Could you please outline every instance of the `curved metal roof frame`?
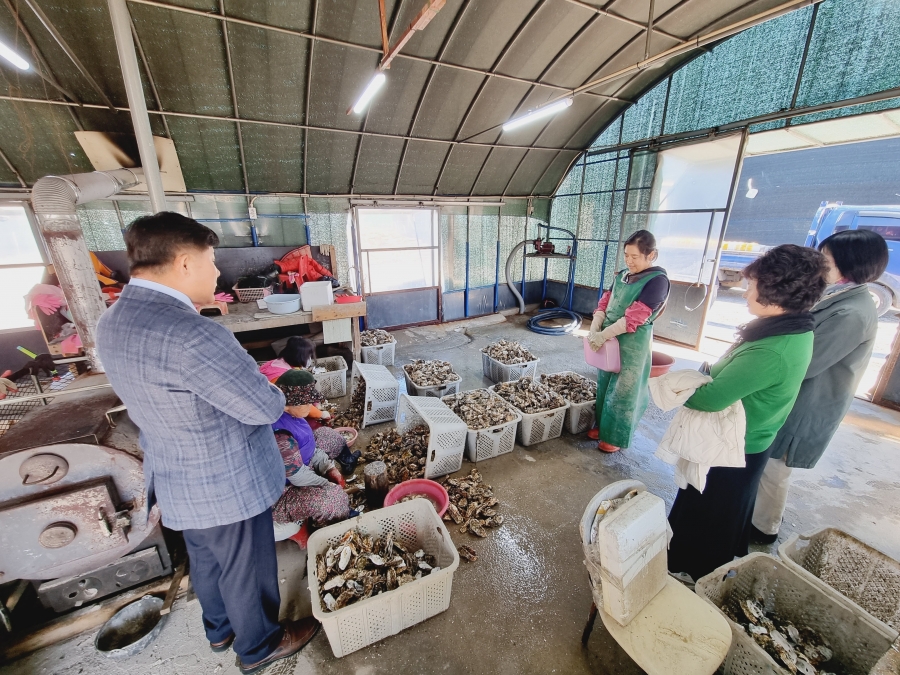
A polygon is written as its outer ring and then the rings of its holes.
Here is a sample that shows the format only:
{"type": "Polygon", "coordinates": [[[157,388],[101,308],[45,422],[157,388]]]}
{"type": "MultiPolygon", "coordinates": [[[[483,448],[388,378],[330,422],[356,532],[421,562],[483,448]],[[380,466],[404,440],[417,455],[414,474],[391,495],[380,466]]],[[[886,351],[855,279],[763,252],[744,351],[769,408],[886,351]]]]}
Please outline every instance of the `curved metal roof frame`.
{"type": "MultiPolygon", "coordinates": [[[[634,0],[610,0],[597,5],[579,0],[449,0],[424,30],[416,32],[392,61],[387,85],[362,117],[343,114],[378,67],[384,50],[377,4],[374,0],[241,2],[220,0],[129,0],[138,53],[143,63],[146,96],[155,132],[174,139],[189,189],[340,195],[550,196],[574,160],[621,110],[706,45],[730,35],[714,31],[749,19],[746,28],[766,12],[798,8],[814,1],[810,0],[634,0]],[[527,110],[575,93],[574,103],[565,113],[505,134],[499,125],[527,110]]],[[[25,110],[46,126],[43,145],[0,134],[0,156],[20,183],[32,182],[42,175],[91,168],[70,130],[127,131],[130,127],[105,1],[5,0],[0,13],[0,36],[32,56],[39,78],[0,69],[9,89],[0,98],[0,131],[13,128],[25,110]]],[[[390,44],[394,44],[427,0],[386,0],[390,44]]]]}

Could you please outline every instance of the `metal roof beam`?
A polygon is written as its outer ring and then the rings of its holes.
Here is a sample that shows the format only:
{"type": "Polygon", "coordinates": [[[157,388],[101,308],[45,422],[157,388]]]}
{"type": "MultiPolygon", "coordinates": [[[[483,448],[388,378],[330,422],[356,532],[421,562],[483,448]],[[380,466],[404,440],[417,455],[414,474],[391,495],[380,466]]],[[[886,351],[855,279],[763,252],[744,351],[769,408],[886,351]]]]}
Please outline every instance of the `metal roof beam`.
{"type": "MultiPolygon", "coordinates": [[[[164,111],[148,110],[148,114],[183,118],[219,121],[236,123],[304,129],[334,133],[405,140],[413,140],[452,146],[461,145],[476,147],[490,147],[518,149],[532,149],[559,150],[555,147],[539,147],[478,142],[449,140],[379,132],[360,131],[286,122],[279,122],[192,113],[184,113],[172,111],[164,111]]],[[[79,104],[64,101],[0,95],[0,99],[14,102],[75,107],[79,104]]],[[[106,106],[95,104],[83,104],[83,108],[94,109],[106,109],[106,106]]],[[[131,112],[127,106],[115,107],[116,111],[131,112]]]]}
{"type": "MultiPolygon", "coordinates": [[[[155,0],[127,0],[129,2],[193,15],[281,33],[291,35],[316,42],[322,42],[355,49],[381,54],[381,49],[377,47],[371,47],[345,41],[271,25],[207,12],[173,5],[155,0]]],[[[408,54],[400,53],[395,57],[473,73],[520,83],[540,86],[560,91],[569,92],[568,88],[556,85],[498,73],[490,73],[484,70],[408,54]]],[[[616,100],[615,97],[591,92],[585,94],[600,98],[616,100]]]]}
{"type": "Polygon", "coordinates": [[[13,173],[20,184],[20,186],[24,188],[28,186],[24,179],[12,163],[4,152],[0,149],[0,157],[6,165],[13,173]]]}
{"type": "Polygon", "coordinates": [[[645,31],[651,31],[683,44],[688,41],[680,37],[660,29],[652,25],[652,21],[648,24],[644,24],[639,21],[634,20],[610,11],[596,7],[580,0],[564,0],[564,1],[591,11],[598,15],[607,17],[621,22],[626,23],[645,31]]]}
{"type": "MultiPolygon", "coordinates": [[[[392,61],[395,57],[399,55],[400,51],[413,36],[415,32],[424,30],[438,12],[442,9],[447,0],[428,0],[428,2],[414,19],[398,40],[397,44],[386,53],[380,65],[381,70],[389,69],[392,61]]],[[[383,26],[384,35],[386,36],[386,31],[383,26]]]]}
{"type": "MultiPolygon", "coordinates": [[[[241,126],[240,118],[235,86],[227,22],[222,23],[222,31],[225,50],[227,70],[229,81],[229,90],[232,100],[234,115],[237,121],[236,126],[238,141],[242,175],[246,194],[249,195],[249,184],[241,126]]],[[[219,0],[219,6],[220,14],[224,16],[225,12],[224,0],[219,0]]]]}
{"type": "Polygon", "coordinates": [[[109,109],[114,111],[115,107],[100,86],[77,57],[65,40],[46,15],[35,0],[23,0],[32,10],[57,43],[66,55],[72,62],[83,76],[106,104],[109,109]]]}
{"type": "MultiPolygon", "coordinates": [[[[308,124],[309,120],[310,102],[311,84],[313,73],[313,62],[315,41],[311,41],[309,48],[307,76],[304,105],[305,105],[304,124],[308,124]]],[[[302,164],[303,178],[302,176],[304,194],[307,189],[307,176],[309,136],[308,128],[304,132],[304,138],[302,164]]],[[[318,11],[318,0],[312,0],[312,20],[311,24],[314,33],[317,27],[318,11]]]]}
{"type": "MultiPolygon", "coordinates": [[[[149,62],[145,54],[132,17],[129,11],[129,19],[133,38],[139,58],[146,74],[149,84],[159,111],[163,110],[161,100],[150,69],[149,62]]],[[[166,117],[163,117],[162,120],[167,137],[172,138],[166,117]]]]}

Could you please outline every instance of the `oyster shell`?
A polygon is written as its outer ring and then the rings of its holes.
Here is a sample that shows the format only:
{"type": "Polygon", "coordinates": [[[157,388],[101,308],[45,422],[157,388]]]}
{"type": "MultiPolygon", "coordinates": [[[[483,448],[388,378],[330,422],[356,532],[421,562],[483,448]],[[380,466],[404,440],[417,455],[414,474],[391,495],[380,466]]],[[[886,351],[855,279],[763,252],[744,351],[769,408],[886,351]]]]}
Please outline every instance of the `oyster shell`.
{"type": "Polygon", "coordinates": [[[542,374],[539,381],[571,403],[581,403],[596,400],[596,383],[574,373],[561,373],[557,374],[542,374]]]}
{"type": "Polygon", "coordinates": [[[532,414],[560,408],[566,405],[566,401],[558,394],[545,385],[535,382],[531,377],[524,377],[515,381],[496,384],[494,388],[495,393],[524,413],[532,414]]]}
{"type": "Polygon", "coordinates": [[[360,342],[361,346],[366,347],[376,346],[384,344],[388,344],[394,342],[394,338],[387,331],[380,329],[373,329],[371,330],[367,330],[360,333],[360,342]]]}
{"type": "Polygon", "coordinates": [[[522,364],[537,360],[537,358],[518,342],[502,339],[497,342],[486,346],[480,350],[491,358],[506,365],[522,364]]]}
{"type": "Polygon", "coordinates": [[[506,402],[485,389],[480,389],[446,396],[441,399],[450,409],[466,423],[470,430],[478,430],[501,425],[513,421],[518,417],[506,402]]]}
{"type": "Polygon", "coordinates": [[[449,362],[438,360],[428,360],[416,359],[411,363],[403,366],[404,370],[415,385],[423,387],[442,385],[451,382],[456,382],[460,380],[460,376],[453,371],[453,367],[449,362]]]}

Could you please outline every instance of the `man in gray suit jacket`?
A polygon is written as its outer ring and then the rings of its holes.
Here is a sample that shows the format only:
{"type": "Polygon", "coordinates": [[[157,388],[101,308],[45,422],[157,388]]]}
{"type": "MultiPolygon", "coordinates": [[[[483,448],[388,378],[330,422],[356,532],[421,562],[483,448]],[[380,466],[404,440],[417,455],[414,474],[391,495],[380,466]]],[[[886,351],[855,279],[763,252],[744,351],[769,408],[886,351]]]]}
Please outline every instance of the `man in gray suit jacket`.
{"type": "Polygon", "coordinates": [[[286,472],[270,426],[286,409],[283,394],[268,382],[230,331],[198,313],[193,305],[212,302],[219,273],[213,255],[219,237],[200,223],[176,213],[164,212],[136,220],[124,235],[132,279],[98,324],[98,349],[110,381],[140,431],[148,500],[159,505],[165,527],[183,532],[190,560],[192,582],[201,604],[206,634],[214,651],[224,651],[233,642],[242,672],[251,673],[298,651],[314,636],[319,624],[310,618],[280,626],[278,622],[280,599],[271,508],[283,491],[286,472]]]}

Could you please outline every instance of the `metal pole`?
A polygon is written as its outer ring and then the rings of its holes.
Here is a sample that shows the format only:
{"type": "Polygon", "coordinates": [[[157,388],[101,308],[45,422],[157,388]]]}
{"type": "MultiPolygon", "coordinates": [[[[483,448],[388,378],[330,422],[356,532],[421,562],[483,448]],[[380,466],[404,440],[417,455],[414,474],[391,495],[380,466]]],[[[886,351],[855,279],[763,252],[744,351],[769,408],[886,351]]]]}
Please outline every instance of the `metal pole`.
{"type": "Polygon", "coordinates": [[[167,210],[165,196],[161,176],[140,75],[139,66],[131,31],[131,18],[125,0],[108,0],[108,4],[121,68],[137,143],[152,211],[158,212],[167,210]]]}
{"type": "Polygon", "coordinates": [[[466,319],[469,315],[469,290],[470,278],[469,263],[470,247],[469,240],[470,236],[469,232],[470,228],[470,210],[467,206],[466,236],[467,234],[465,249],[465,280],[464,303],[464,316],[466,319]]]}

